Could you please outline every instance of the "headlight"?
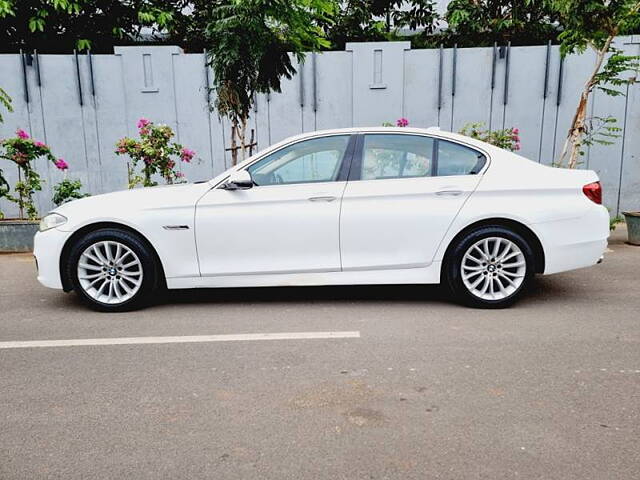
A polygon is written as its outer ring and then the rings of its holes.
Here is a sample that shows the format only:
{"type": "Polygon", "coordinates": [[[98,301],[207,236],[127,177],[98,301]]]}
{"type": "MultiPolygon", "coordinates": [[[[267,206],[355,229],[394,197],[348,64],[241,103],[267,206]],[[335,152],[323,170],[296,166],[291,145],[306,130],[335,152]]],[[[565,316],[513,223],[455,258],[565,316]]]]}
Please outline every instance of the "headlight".
{"type": "Polygon", "coordinates": [[[67,222],[67,218],[59,214],[55,213],[51,213],[42,218],[38,229],[42,232],[62,225],[67,222]]]}

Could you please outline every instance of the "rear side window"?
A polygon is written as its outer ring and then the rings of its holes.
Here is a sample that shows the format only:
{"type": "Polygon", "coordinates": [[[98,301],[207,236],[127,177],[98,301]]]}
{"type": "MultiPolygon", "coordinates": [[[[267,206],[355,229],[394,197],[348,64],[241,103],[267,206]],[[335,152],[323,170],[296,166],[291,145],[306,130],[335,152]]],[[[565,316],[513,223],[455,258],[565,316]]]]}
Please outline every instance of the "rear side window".
{"type": "Polygon", "coordinates": [[[484,166],[486,159],[484,155],[468,147],[455,143],[439,139],[438,142],[437,168],[437,176],[443,176],[464,175],[477,174],[484,166]]]}
{"type": "Polygon", "coordinates": [[[482,169],[486,162],[485,155],[471,148],[452,142],[425,136],[405,134],[365,134],[363,143],[360,170],[360,180],[369,180],[441,176],[470,175],[477,174],[482,169]]]}
{"type": "Polygon", "coordinates": [[[434,151],[434,140],[428,137],[408,135],[386,134],[376,134],[372,135],[365,135],[362,156],[361,179],[366,180],[398,178],[432,176],[434,169],[433,157],[434,151]]]}

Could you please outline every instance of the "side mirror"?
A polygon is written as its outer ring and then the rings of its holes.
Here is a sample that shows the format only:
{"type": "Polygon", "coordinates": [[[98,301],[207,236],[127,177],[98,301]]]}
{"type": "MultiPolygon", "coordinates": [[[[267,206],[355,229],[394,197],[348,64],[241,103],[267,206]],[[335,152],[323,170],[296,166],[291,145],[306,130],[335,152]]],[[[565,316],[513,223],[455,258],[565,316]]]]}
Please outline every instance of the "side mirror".
{"type": "Polygon", "coordinates": [[[254,183],[249,172],[245,170],[240,170],[232,172],[226,182],[222,186],[223,189],[230,190],[240,190],[249,189],[253,187],[254,183]]]}

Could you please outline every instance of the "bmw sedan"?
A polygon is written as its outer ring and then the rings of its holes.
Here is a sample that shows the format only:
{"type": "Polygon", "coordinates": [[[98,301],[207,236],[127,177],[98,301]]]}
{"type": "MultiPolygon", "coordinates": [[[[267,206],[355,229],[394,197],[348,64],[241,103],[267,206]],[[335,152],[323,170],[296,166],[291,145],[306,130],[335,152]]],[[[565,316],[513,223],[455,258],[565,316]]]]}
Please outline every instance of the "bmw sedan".
{"type": "Polygon", "coordinates": [[[551,274],[595,265],[601,258],[609,235],[609,214],[601,204],[601,186],[594,171],[551,168],[474,139],[436,129],[378,127],[320,131],[289,138],[261,152],[207,182],[119,191],[78,200],[60,206],[43,218],[34,242],[39,282],[48,287],[74,292],[90,307],[104,311],[123,311],[148,304],[159,289],[312,285],[401,284],[446,284],[460,301],[471,306],[492,308],[509,306],[523,294],[535,274],[551,274]]]}

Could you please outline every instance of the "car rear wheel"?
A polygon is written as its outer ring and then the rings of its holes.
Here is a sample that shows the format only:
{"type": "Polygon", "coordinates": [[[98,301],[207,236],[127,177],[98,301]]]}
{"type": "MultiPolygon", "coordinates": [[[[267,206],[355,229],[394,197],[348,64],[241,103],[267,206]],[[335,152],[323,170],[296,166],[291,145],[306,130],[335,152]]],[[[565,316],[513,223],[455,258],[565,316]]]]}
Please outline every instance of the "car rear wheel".
{"type": "Polygon", "coordinates": [[[104,311],[125,311],[139,308],[147,304],[158,285],[158,270],[153,253],[137,235],[118,229],[101,229],[85,235],[72,247],[67,266],[67,273],[75,290],[82,301],[95,310],[104,311]]]}
{"type": "Polygon", "coordinates": [[[516,232],[501,226],[486,226],[470,232],[456,244],[446,266],[447,282],[454,295],[464,303],[471,306],[485,308],[503,308],[511,305],[521,296],[528,286],[534,273],[534,254],[526,239],[516,232]]]}

